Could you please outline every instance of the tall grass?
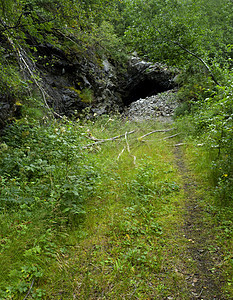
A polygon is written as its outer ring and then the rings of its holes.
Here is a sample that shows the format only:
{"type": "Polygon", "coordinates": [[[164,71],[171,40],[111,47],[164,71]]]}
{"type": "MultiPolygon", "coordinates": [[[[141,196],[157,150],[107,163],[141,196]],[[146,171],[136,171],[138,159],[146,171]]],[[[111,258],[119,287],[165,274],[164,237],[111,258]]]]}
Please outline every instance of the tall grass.
{"type": "Polygon", "coordinates": [[[143,282],[144,286],[153,272],[157,272],[161,266],[159,241],[162,234],[162,226],[157,219],[169,214],[171,197],[180,187],[174,179],[174,169],[170,164],[171,156],[158,137],[151,136],[151,141],[143,142],[137,138],[161,125],[153,124],[124,122],[117,117],[104,116],[96,120],[84,122],[76,121],[51,122],[42,124],[38,121],[20,120],[6,128],[1,140],[1,160],[0,164],[1,176],[0,214],[1,232],[0,249],[2,262],[0,269],[0,299],[23,299],[28,292],[35,299],[57,299],[59,287],[62,286],[65,299],[70,299],[74,280],[83,280],[87,283],[79,292],[80,297],[94,297],[94,293],[101,281],[104,281],[100,289],[109,289],[105,293],[113,298],[117,295],[127,293],[127,289],[143,282]],[[94,138],[103,139],[110,138],[122,134],[120,139],[95,145],[94,138]],[[112,290],[111,286],[118,276],[123,276],[125,280],[112,290]],[[88,241],[89,245],[83,245],[81,240],[88,235],[94,235],[88,241]],[[85,259],[94,260],[95,267],[87,267],[85,259]],[[102,270],[100,276],[94,277],[99,268],[102,270]],[[102,251],[92,251],[90,245],[97,248],[102,251]],[[146,279],[134,280],[134,276],[146,279]],[[127,135],[132,129],[136,132],[127,135]],[[84,252],[86,246],[90,253],[84,252]],[[109,252],[104,253],[104,246],[109,252]],[[95,233],[100,230],[98,238],[95,233]],[[86,148],[86,144],[94,144],[86,148]],[[96,255],[97,263],[92,255],[96,255]]]}

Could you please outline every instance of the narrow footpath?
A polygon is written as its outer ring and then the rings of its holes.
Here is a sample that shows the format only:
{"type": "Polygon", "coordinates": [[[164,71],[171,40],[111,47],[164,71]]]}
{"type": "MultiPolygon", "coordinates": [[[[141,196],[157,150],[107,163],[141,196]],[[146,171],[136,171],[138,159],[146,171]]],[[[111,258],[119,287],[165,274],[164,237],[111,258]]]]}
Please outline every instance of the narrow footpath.
{"type": "Polygon", "coordinates": [[[177,165],[183,181],[183,187],[185,198],[185,205],[183,209],[184,219],[184,224],[182,225],[181,232],[183,236],[187,241],[188,246],[185,255],[183,256],[185,268],[184,272],[188,292],[189,290],[189,299],[217,300],[221,300],[225,299],[221,292],[221,280],[217,265],[220,265],[221,257],[220,249],[215,244],[215,239],[210,221],[210,212],[208,212],[208,206],[202,201],[202,197],[198,193],[198,183],[196,183],[190,171],[186,165],[181,147],[175,147],[175,162],[177,165]],[[191,265],[192,273],[189,272],[191,265]]]}

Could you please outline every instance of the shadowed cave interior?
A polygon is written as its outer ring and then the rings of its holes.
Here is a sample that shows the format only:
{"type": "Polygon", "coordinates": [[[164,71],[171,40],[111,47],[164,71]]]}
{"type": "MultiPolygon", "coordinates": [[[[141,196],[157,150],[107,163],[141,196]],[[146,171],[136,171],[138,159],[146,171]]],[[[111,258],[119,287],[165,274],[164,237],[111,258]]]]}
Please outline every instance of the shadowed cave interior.
{"type": "Polygon", "coordinates": [[[144,99],[144,98],[152,96],[165,91],[169,90],[169,88],[164,86],[162,86],[157,82],[154,80],[147,79],[140,82],[136,85],[126,91],[124,96],[123,97],[123,101],[125,106],[129,106],[131,103],[136,101],[140,99],[140,98],[144,99]]]}

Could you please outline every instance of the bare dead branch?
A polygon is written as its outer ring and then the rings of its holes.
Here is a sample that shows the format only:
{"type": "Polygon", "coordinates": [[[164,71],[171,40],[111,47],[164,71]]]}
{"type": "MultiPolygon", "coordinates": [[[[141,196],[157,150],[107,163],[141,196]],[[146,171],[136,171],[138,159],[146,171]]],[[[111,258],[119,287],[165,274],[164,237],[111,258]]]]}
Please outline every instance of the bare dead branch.
{"type": "MultiPolygon", "coordinates": [[[[87,144],[87,145],[83,147],[83,149],[87,149],[86,148],[94,146],[98,144],[104,143],[110,141],[114,141],[120,138],[125,137],[125,134],[121,134],[123,135],[119,135],[111,138],[105,139],[100,139],[98,140],[97,138],[96,142],[89,144],[87,144]]],[[[136,132],[136,130],[134,130],[126,133],[129,135],[130,134],[134,134],[132,133],[136,132]]]]}
{"type": "Polygon", "coordinates": [[[150,132],[138,138],[138,140],[140,140],[145,137],[154,133],[161,132],[168,132],[173,130],[176,128],[169,128],[171,129],[167,129],[155,130],[150,132]]]}
{"type": "Polygon", "coordinates": [[[26,300],[28,297],[34,284],[35,279],[33,279],[30,287],[28,292],[23,300],[26,300]]]}
{"type": "MultiPolygon", "coordinates": [[[[161,140],[159,141],[169,139],[177,136],[181,134],[182,133],[179,133],[166,137],[163,138],[158,140],[157,141],[161,140]]],[[[140,140],[143,142],[153,142],[157,140],[155,140],[140,140]]]]}
{"type": "Polygon", "coordinates": [[[98,139],[93,136],[90,134],[88,136],[84,136],[87,138],[91,140],[96,142],[101,141],[102,141],[102,139],[98,139]]]}
{"type": "Polygon", "coordinates": [[[47,102],[47,101],[46,97],[50,97],[40,84],[36,78],[36,77],[33,71],[28,64],[24,58],[22,52],[24,51],[20,48],[22,47],[16,47],[14,43],[9,39],[8,39],[11,44],[13,48],[16,52],[20,65],[23,65],[26,69],[31,78],[39,90],[42,96],[44,103],[48,110],[53,116],[55,115],[62,119],[63,117],[57,113],[53,111],[52,111],[47,102]]]}
{"type": "Polygon", "coordinates": [[[172,41],[173,43],[177,45],[182,49],[191,55],[199,60],[205,67],[210,74],[211,78],[215,83],[217,85],[221,86],[218,81],[217,81],[210,68],[204,60],[196,54],[192,52],[183,46],[183,45],[176,41],[172,41]]]}
{"type": "Polygon", "coordinates": [[[125,146],[119,154],[117,158],[118,161],[121,155],[122,155],[125,150],[125,146]]]}
{"type": "Polygon", "coordinates": [[[130,156],[133,157],[133,162],[135,166],[136,164],[136,156],[132,155],[131,154],[130,148],[127,137],[128,132],[125,133],[125,138],[126,142],[127,150],[130,156]]]}
{"type": "Polygon", "coordinates": [[[182,133],[178,133],[164,138],[161,140],[164,140],[172,138],[177,136],[181,134],[182,133]]]}
{"type": "Polygon", "coordinates": [[[134,165],[136,165],[136,156],[133,156],[134,160],[133,161],[134,165]]]}
{"type": "Polygon", "coordinates": [[[127,139],[127,135],[128,133],[126,131],[125,136],[125,137],[127,148],[128,153],[130,153],[130,149],[129,144],[127,139]]]}

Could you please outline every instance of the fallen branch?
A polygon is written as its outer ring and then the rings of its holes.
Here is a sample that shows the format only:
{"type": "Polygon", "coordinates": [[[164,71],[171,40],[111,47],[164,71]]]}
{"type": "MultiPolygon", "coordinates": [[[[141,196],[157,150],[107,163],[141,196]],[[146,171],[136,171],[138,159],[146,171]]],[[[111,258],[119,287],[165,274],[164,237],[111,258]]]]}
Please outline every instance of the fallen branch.
{"type": "Polygon", "coordinates": [[[135,166],[136,164],[136,156],[132,155],[131,155],[130,150],[129,144],[127,138],[127,136],[128,132],[125,133],[125,137],[127,148],[127,150],[130,156],[134,157],[133,158],[133,162],[135,166]]]}
{"type": "Polygon", "coordinates": [[[127,148],[128,153],[130,153],[130,149],[129,144],[127,139],[127,135],[128,133],[126,131],[125,136],[125,137],[127,148]]]}
{"type": "Polygon", "coordinates": [[[121,155],[122,155],[125,150],[125,146],[119,154],[117,158],[118,161],[121,155]]]}
{"type": "Polygon", "coordinates": [[[155,130],[150,132],[138,138],[138,140],[140,140],[145,137],[154,133],[161,132],[166,132],[174,130],[176,128],[169,128],[171,129],[167,129],[155,130]]]}
{"type": "MultiPolygon", "coordinates": [[[[111,138],[105,139],[95,139],[96,141],[94,143],[88,144],[87,145],[82,148],[85,149],[89,147],[94,146],[98,144],[104,143],[109,141],[113,141],[123,137],[125,137],[126,133],[125,134],[119,135],[111,138]]],[[[134,131],[127,132],[127,134],[131,134],[135,132],[137,130],[132,130],[134,131]]],[[[91,139],[93,139],[92,137],[91,139]]]]}
{"type": "Polygon", "coordinates": [[[93,141],[97,142],[98,141],[102,141],[102,139],[98,139],[91,135],[92,134],[88,132],[89,135],[88,136],[84,136],[87,138],[93,141]]]}
{"type": "Polygon", "coordinates": [[[34,283],[35,279],[33,279],[30,287],[28,292],[23,300],[26,300],[28,297],[30,293],[34,283]]]}
{"type": "Polygon", "coordinates": [[[133,156],[134,160],[133,162],[135,166],[136,164],[136,156],[133,156]]]}
{"type": "MultiPolygon", "coordinates": [[[[162,139],[156,140],[158,141],[164,140],[175,137],[181,134],[182,133],[178,133],[167,137],[162,138],[162,139]]],[[[142,140],[142,142],[152,142],[157,141],[155,140],[142,140]]]]}
{"type": "Polygon", "coordinates": [[[102,126],[102,128],[101,132],[103,132],[105,129],[107,124],[111,121],[113,121],[110,117],[107,122],[102,126]]]}
{"type": "Polygon", "coordinates": [[[164,138],[161,140],[164,140],[172,138],[177,136],[181,134],[182,133],[178,133],[164,138]]]}
{"type": "Polygon", "coordinates": [[[175,144],[174,147],[177,147],[182,146],[187,144],[185,143],[177,143],[179,144],[175,144]]]}

